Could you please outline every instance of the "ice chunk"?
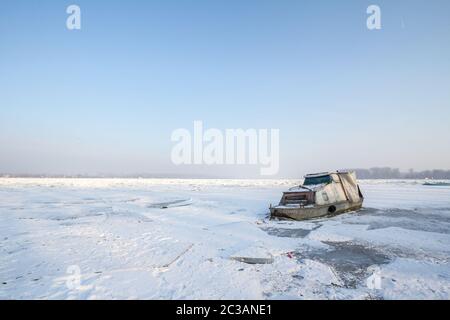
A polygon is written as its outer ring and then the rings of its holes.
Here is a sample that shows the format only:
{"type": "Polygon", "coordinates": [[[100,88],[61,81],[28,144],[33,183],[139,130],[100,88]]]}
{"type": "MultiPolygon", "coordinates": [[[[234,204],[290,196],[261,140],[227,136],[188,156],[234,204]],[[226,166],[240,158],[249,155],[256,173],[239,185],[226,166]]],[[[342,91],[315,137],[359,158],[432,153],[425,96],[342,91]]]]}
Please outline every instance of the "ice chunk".
{"type": "Polygon", "coordinates": [[[249,264],[271,264],[274,260],[272,254],[264,248],[260,247],[248,247],[241,250],[230,256],[231,259],[249,264]]]}

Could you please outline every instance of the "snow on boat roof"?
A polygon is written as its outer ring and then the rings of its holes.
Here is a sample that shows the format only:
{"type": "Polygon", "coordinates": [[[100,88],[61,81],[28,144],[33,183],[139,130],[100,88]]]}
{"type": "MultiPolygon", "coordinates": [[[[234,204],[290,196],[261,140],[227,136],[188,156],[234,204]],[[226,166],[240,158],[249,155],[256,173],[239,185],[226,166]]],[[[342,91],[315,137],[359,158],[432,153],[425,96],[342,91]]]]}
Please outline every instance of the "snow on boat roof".
{"type": "Polygon", "coordinates": [[[319,177],[326,176],[327,176],[333,173],[329,172],[323,172],[321,173],[317,173],[309,174],[305,175],[305,178],[319,177]]]}
{"type": "Polygon", "coordinates": [[[306,187],[301,185],[290,188],[289,189],[287,192],[294,192],[311,191],[315,191],[321,188],[327,184],[321,183],[323,184],[309,185],[306,187]]]}
{"type": "Polygon", "coordinates": [[[327,176],[333,174],[347,174],[352,172],[350,171],[337,171],[333,172],[325,172],[317,173],[307,174],[303,177],[308,178],[320,177],[327,176]]]}

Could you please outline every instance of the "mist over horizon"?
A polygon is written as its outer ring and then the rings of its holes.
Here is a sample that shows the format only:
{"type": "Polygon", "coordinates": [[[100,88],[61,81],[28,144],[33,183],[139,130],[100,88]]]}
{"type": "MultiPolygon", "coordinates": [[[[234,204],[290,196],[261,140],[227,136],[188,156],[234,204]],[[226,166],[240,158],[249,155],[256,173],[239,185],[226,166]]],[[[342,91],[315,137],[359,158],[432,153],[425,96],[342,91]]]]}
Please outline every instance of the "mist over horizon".
{"type": "MultiPolygon", "coordinates": [[[[314,172],[307,172],[299,176],[283,177],[262,177],[258,175],[254,176],[235,176],[199,174],[185,173],[186,174],[166,173],[143,173],[121,174],[104,173],[94,174],[65,174],[25,173],[4,173],[0,172],[0,177],[15,178],[118,178],[169,179],[302,179],[304,175],[311,173],[318,173],[319,171],[314,172]]],[[[401,171],[397,168],[383,167],[376,167],[367,169],[358,168],[350,169],[341,169],[336,171],[354,171],[359,179],[445,179],[450,179],[450,170],[434,169],[430,170],[418,171],[411,169],[407,171],[401,171]]]]}

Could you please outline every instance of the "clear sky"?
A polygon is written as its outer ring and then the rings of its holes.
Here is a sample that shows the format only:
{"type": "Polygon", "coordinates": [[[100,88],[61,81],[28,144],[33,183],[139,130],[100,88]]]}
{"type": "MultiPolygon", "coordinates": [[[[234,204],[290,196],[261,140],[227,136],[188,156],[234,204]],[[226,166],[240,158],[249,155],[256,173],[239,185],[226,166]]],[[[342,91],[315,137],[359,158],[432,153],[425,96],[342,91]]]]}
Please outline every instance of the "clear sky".
{"type": "Polygon", "coordinates": [[[202,120],[206,128],[280,128],[280,177],[297,177],[303,173],[344,168],[388,166],[404,169],[450,169],[450,0],[344,1],[329,0],[291,1],[240,0],[80,1],[41,1],[1,0],[0,5],[0,172],[5,173],[125,174],[140,173],[211,174],[244,177],[256,174],[259,168],[240,166],[174,166],[170,159],[172,131],[178,128],[192,129],[194,120],[202,120]],[[382,14],[382,30],[371,31],[366,28],[366,9],[371,4],[379,4],[382,14]],[[70,31],[66,27],[66,7],[75,3],[81,7],[81,30],[70,31]]]}

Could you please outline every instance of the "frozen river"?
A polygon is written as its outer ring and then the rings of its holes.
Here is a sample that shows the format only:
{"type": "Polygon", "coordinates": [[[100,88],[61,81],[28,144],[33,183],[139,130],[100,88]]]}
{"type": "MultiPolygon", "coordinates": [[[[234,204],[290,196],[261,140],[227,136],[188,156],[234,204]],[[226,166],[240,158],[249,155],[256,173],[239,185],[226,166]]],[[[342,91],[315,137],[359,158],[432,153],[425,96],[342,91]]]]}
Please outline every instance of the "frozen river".
{"type": "Polygon", "coordinates": [[[290,180],[206,180],[126,179],[16,179],[2,178],[0,182],[0,299],[345,299],[450,299],[450,186],[424,186],[423,181],[373,180],[360,181],[365,198],[364,207],[360,212],[304,222],[269,220],[268,204],[277,204],[282,191],[299,182],[290,180]],[[247,264],[240,258],[253,258],[268,264],[247,264]]]}

